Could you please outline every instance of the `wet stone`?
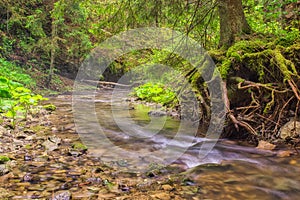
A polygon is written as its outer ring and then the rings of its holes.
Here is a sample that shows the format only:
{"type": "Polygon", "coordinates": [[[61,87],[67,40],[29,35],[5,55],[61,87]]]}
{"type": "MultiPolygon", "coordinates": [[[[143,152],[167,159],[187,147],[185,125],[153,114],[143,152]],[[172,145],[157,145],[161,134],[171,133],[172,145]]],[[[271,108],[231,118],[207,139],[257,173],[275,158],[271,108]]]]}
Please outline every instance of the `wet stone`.
{"type": "Polygon", "coordinates": [[[163,111],[158,111],[152,110],[154,111],[149,111],[148,114],[149,116],[158,117],[166,116],[167,114],[167,112],[163,111]]]}
{"type": "Polygon", "coordinates": [[[33,179],[33,177],[30,173],[27,173],[27,175],[26,173],[22,179],[24,180],[22,181],[29,182],[33,179]]]}
{"type": "Polygon", "coordinates": [[[88,187],[87,189],[93,193],[99,192],[100,188],[96,187],[88,187]]]}
{"type": "Polygon", "coordinates": [[[82,155],[83,153],[80,151],[70,150],[68,153],[69,156],[78,157],[82,155]]]}
{"type": "Polygon", "coordinates": [[[60,187],[60,189],[65,190],[69,189],[73,186],[71,182],[67,182],[63,183],[60,187]]]}
{"type": "Polygon", "coordinates": [[[32,161],[33,159],[31,155],[24,155],[24,161],[32,161]]]}
{"type": "Polygon", "coordinates": [[[129,192],[130,191],[130,187],[129,187],[126,185],[121,184],[120,186],[119,184],[119,189],[123,192],[129,192]]]}
{"type": "Polygon", "coordinates": [[[44,146],[47,151],[53,151],[57,149],[58,149],[58,144],[55,143],[49,140],[46,140],[42,145],[44,146]]]}
{"type": "Polygon", "coordinates": [[[5,164],[0,164],[0,176],[2,176],[9,173],[9,171],[5,164]]]}
{"type": "Polygon", "coordinates": [[[276,145],[272,144],[268,142],[264,141],[261,140],[256,148],[266,150],[271,150],[275,149],[276,145]]]}
{"type": "Polygon", "coordinates": [[[164,193],[158,193],[150,196],[153,197],[151,198],[163,200],[167,200],[171,199],[170,195],[168,193],[162,192],[164,193]]]}
{"type": "Polygon", "coordinates": [[[70,200],[71,198],[71,193],[68,191],[60,191],[56,192],[53,196],[55,197],[51,198],[51,200],[70,200]]]}
{"type": "Polygon", "coordinates": [[[172,191],[174,188],[172,186],[168,185],[162,185],[162,189],[166,191],[172,191]]]}
{"type": "Polygon", "coordinates": [[[102,184],[102,179],[98,177],[91,177],[93,178],[89,178],[88,177],[87,182],[94,184],[102,184]]]}

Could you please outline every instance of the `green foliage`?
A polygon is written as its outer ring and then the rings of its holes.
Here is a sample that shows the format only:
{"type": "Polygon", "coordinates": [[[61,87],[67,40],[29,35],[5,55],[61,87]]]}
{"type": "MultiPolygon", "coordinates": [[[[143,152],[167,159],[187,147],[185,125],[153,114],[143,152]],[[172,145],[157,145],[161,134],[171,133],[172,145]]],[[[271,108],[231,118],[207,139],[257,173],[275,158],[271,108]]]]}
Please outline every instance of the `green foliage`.
{"type": "Polygon", "coordinates": [[[26,71],[13,63],[0,58],[0,76],[8,78],[10,80],[18,82],[28,87],[32,87],[35,86],[35,82],[29,75],[24,72],[26,71]]]}
{"type": "Polygon", "coordinates": [[[168,88],[162,84],[156,83],[157,84],[151,83],[147,83],[145,84],[140,86],[134,89],[134,93],[132,93],[140,99],[143,100],[150,102],[160,103],[163,105],[165,105],[170,106],[170,105],[175,103],[178,101],[176,97],[176,93],[174,92],[169,88],[168,88]]]}
{"type": "MultiPolygon", "coordinates": [[[[293,27],[298,27],[298,23],[296,20],[294,25],[289,22],[285,21],[285,17],[288,13],[285,9],[286,6],[292,3],[296,3],[298,0],[277,1],[279,0],[268,1],[264,0],[248,0],[243,2],[245,7],[244,11],[248,22],[253,30],[258,33],[262,33],[267,35],[271,34],[280,37],[289,37],[287,36],[293,27]]],[[[293,12],[290,9],[289,12],[293,12]]]]}
{"type": "Polygon", "coordinates": [[[290,46],[297,43],[298,42],[300,42],[300,33],[299,29],[293,28],[291,28],[289,32],[285,33],[285,36],[283,37],[279,37],[275,42],[276,45],[280,45],[286,47],[290,46]]]}
{"type": "Polygon", "coordinates": [[[0,42],[1,40],[0,51],[2,55],[3,53],[3,55],[11,53],[13,51],[13,47],[16,41],[15,39],[12,39],[3,34],[1,37],[0,42]]]}
{"type": "Polygon", "coordinates": [[[0,111],[2,114],[4,116],[11,119],[11,124],[13,128],[16,126],[16,120],[19,118],[26,118],[32,106],[37,106],[39,101],[44,100],[46,99],[41,96],[42,95],[36,95],[32,93],[30,89],[26,88],[20,83],[10,80],[4,77],[0,77],[0,111]]]}

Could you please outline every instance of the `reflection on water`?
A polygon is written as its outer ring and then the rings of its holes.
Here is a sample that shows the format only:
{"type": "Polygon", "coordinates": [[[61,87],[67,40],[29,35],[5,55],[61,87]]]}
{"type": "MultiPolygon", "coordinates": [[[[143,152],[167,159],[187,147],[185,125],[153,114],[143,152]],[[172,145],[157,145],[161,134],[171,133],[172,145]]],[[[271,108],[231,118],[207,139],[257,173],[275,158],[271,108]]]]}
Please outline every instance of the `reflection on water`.
{"type": "MultiPolygon", "coordinates": [[[[292,157],[278,158],[276,152],[259,150],[253,147],[240,146],[231,142],[224,140],[219,140],[215,147],[204,159],[199,157],[199,151],[205,138],[195,138],[193,134],[182,134],[178,137],[175,135],[180,131],[188,130],[193,124],[187,124],[182,129],[178,120],[167,117],[149,117],[147,113],[151,110],[156,108],[142,105],[135,105],[133,109],[129,109],[122,104],[126,101],[119,99],[110,100],[111,92],[103,91],[98,94],[95,99],[86,96],[82,96],[82,102],[86,102],[90,101],[95,102],[95,107],[97,119],[106,138],[111,142],[102,146],[96,145],[93,153],[100,155],[102,160],[106,160],[115,159],[113,146],[117,146],[119,150],[124,150],[124,158],[126,158],[126,165],[142,166],[144,162],[151,162],[163,160],[163,155],[164,151],[160,151],[167,147],[175,154],[186,148],[181,157],[173,161],[173,165],[177,165],[182,167],[187,171],[183,172],[188,176],[197,184],[201,194],[208,198],[241,199],[298,199],[300,192],[300,160],[298,154],[292,157]],[[115,119],[119,120],[117,123],[115,119]]],[[[87,139],[90,133],[90,143],[86,145],[93,147],[95,139],[95,135],[86,130],[87,139]]],[[[81,118],[84,119],[84,123],[94,123],[94,120],[87,119],[83,112],[81,118]]],[[[62,99],[57,99],[60,103],[64,103],[62,99]]]]}

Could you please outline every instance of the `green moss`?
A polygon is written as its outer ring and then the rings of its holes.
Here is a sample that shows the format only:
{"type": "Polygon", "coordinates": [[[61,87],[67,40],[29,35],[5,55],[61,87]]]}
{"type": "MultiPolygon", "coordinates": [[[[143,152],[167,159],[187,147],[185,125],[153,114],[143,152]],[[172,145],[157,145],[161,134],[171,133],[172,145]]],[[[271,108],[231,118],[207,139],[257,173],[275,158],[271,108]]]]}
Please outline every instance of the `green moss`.
{"type": "Polygon", "coordinates": [[[265,75],[265,66],[268,64],[265,64],[267,59],[268,58],[272,57],[272,50],[268,49],[260,52],[250,53],[246,53],[242,58],[243,62],[247,63],[247,67],[254,71],[258,74],[259,78],[258,78],[262,83],[265,75]]]}
{"type": "Polygon", "coordinates": [[[224,79],[226,79],[228,73],[232,64],[232,61],[229,59],[227,59],[223,61],[221,65],[219,70],[220,72],[221,77],[224,79]]]}
{"type": "Polygon", "coordinates": [[[40,125],[34,125],[36,126],[31,126],[30,129],[31,130],[35,133],[41,132],[41,131],[45,129],[46,128],[40,125]]]}
{"type": "Polygon", "coordinates": [[[252,41],[240,41],[235,44],[228,49],[226,53],[226,57],[222,60],[222,64],[219,67],[222,78],[227,78],[227,76],[230,70],[233,66],[238,64],[241,63],[247,63],[247,67],[251,68],[251,70],[256,71],[259,75],[259,79],[262,80],[264,75],[264,67],[263,63],[266,58],[263,54],[266,53],[265,50],[269,45],[269,44],[264,42],[260,40],[254,40],[252,41]]]}
{"type": "MultiPolygon", "coordinates": [[[[259,82],[263,82],[265,78],[265,71],[272,71],[270,68],[271,66],[279,68],[284,77],[284,80],[289,80],[293,74],[294,75],[298,76],[296,67],[293,62],[285,58],[281,52],[287,52],[284,47],[278,46],[274,49],[267,49],[257,52],[250,52],[250,48],[242,46],[250,42],[241,41],[236,45],[229,49],[227,53],[227,58],[223,62],[220,68],[220,72],[223,78],[226,78],[228,73],[234,64],[233,65],[233,61],[236,63],[241,63],[252,71],[256,72],[258,76],[259,82]],[[249,51],[247,54],[245,50],[249,51]],[[241,48],[240,51],[237,47],[241,48]],[[243,54],[240,52],[244,52],[243,54]]],[[[288,49],[289,54],[299,47],[295,45],[293,50],[292,49],[288,49]]],[[[269,44],[262,45],[262,43],[258,43],[262,46],[270,46],[269,44]]],[[[277,70],[274,67],[273,70],[277,70]]]]}
{"type": "Polygon", "coordinates": [[[279,50],[280,49],[276,49],[273,51],[274,55],[274,59],[271,60],[274,62],[276,62],[277,66],[281,69],[280,70],[284,76],[284,80],[289,80],[291,79],[291,75],[296,75],[297,73],[297,71],[294,64],[289,60],[286,59],[279,50]]]}
{"type": "Polygon", "coordinates": [[[266,47],[266,43],[260,40],[255,40],[251,41],[240,41],[235,44],[231,47],[229,48],[226,54],[226,56],[227,58],[232,57],[239,57],[246,53],[258,52],[264,50],[266,47]]]}
{"type": "Polygon", "coordinates": [[[88,150],[87,146],[86,146],[83,144],[79,142],[76,142],[72,144],[72,148],[76,150],[79,150],[84,151],[88,150]]]}
{"type": "MultiPolygon", "coordinates": [[[[299,63],[300,61],[300,43],[297,43],[287,48],[283,51],[282,51],[285,57],[292,61],[294,63],[299,63]]],[[[300,70],[299,68],[298,70],[300,70]]]]}
{"type": "Polygon", "coordinates": [[[45,105],[42,107],[48,111],[55,111],[56,110],[56,106],[52,104],[47,104],[49,105],[45,105]]]}
{"type": "Polygon", "coordinates": [[[222,63],[222,61],[226,59],[226,51],[217,49],[216,50],[212,50],[208,51],[208,53],[210,56],[214,61],[214,62],[218,63],[222,63]]]}
{"type": "Polygon", "coordinates": [[[8,161],[10,161],[10,158],[6,156],[0,155],[0,164],[2,164],[8,161]]]}
{"type": "Polygon", "coordinates": [[[275,102],[274,103],[275,98],[274,93],[274,89],[271,94],[272,98],[270,102],[267,103],[265,107],[263,112],[266,113],[268,113],[271,109],[275,102]]]}

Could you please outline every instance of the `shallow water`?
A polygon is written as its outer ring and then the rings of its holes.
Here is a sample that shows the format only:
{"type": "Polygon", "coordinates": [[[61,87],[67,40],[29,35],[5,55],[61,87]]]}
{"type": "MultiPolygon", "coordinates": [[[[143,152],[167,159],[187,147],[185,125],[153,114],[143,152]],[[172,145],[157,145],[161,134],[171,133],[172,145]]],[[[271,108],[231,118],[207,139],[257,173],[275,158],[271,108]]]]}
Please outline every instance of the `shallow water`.
{"type": "Polygon", "coordinates": [[[196,186],[198,191],[194,199],[266,199],[297,199],[300,195],[300,159],[299,155],[281,158],[277,156],[277,151],[258,150],[254,147],[241,146],[231,141],[223,140],[214,141],[203,138],[195,138],[193,123],[184,123],[170,117],[149,117],[147,113],[151,110],[161,109],[154,106],[132,104],[123,98],[112,97],[111,91],[100,91],[93,95],[87,94],[77,95],[75,104],[80,108],[75,111],[70,109],[70,96],[61,96],[50,100],[59,107],[58,112],[70,116],[70,121],[62,122],[62,126],[71,122],[72,114],[75,114],[75,120],[77,129],[83,142],[89,147],[89,151],[105,162],[114,164],[121,170],[138,172],[147,170],[147,166],[155,163],[166,165],[178,166],[184,170],[183,174],[191,179],[192,183],[196,186]],[[203,143],[214,145],[211,151],[203,153],[203,143]]]}

